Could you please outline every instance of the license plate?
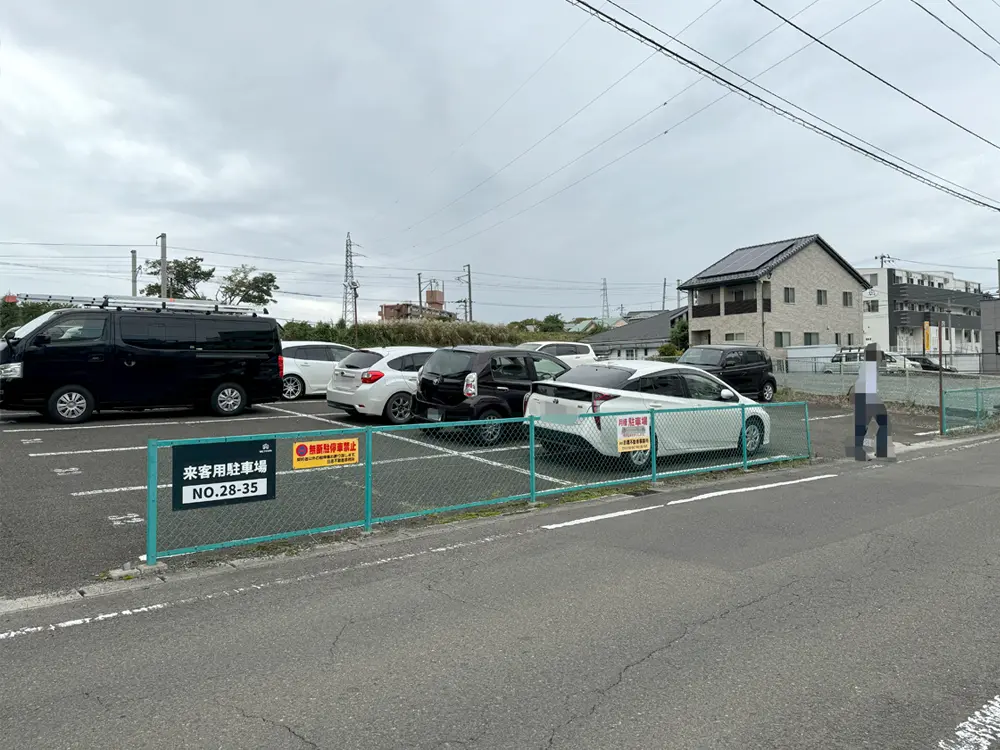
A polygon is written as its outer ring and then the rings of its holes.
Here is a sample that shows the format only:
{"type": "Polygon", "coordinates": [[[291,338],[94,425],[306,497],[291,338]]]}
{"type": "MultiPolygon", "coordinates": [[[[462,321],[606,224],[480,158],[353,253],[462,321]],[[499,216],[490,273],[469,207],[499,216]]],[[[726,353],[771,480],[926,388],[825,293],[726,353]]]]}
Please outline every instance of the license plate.
{"type": "Polygon", "coordinates": [[[429,408],[427,412],[427,419],[433,421],[442,421],[442,412],[437,409],[429,408]]]}

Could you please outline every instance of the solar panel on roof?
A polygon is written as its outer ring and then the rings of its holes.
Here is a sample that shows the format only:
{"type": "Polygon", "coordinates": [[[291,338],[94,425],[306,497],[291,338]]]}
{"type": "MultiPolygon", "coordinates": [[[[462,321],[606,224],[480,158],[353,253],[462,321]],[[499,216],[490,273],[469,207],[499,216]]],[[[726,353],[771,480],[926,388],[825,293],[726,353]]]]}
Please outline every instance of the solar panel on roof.
{"type": "Polygon", "coordinates": [[[794,246],[795,242],[790,243],[783,241],[766,245],[744,248],[736,251],[699,274],[699,278],[703,278],[748,272],[757,269],[771,261],[775,257],[794,246]]]}

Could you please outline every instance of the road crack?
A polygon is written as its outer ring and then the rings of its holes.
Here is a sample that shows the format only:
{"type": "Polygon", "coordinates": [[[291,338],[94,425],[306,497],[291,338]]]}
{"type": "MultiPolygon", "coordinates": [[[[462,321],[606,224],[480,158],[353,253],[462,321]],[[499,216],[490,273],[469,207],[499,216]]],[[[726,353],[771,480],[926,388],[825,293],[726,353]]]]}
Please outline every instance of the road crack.
{"type": "Polygon", "coordinates": [[[305,745],[316,750],[323,750],[318,744],[308,739],[292,727],[284,723],[264,716],[251,714],[236,704],[231,705],[220,702],[219,704],[236,711],[244,718],[261,722],[267,725],[285,730],[290,735],[301,742],[305,745]]]}

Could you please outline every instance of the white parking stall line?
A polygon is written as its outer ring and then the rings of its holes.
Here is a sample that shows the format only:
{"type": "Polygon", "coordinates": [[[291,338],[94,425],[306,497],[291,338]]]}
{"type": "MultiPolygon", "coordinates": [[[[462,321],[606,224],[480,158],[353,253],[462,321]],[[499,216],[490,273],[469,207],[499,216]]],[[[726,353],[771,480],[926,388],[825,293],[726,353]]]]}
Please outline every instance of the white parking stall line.
{"type": "MultiPolygon", "coordinates": [[[[171,420],[151,422],[134,422],[107,424],[70,425],[55,427],[28,427],[3,430],[3,433],[31,433],[76,430],[86,430],[159,426],[180,425],[193,425],[219,423],[236,423],[250,421],[257,421],[293,418],[291,415],[269,415],[265,416],[238,417],[191,420],[171,420]]],[[[296,414],[293,416],[306,416],[296,414]]]]}
{"type": "MultiPolygon", "coordinates": [[[[379,435],[419,446],[453,456],[464,457],[474,461],[516,472],[530,477],[531,472],[526,469],[490,460],[482,457],[473,452],[461,452],[434,445],[390,432],[380,432],[379,435]]],[[[285,409],[268,405],[261,405],[265,408],[280,412],[291,413],[310,419],[347,428],[356,428],[357,426],[316,415],[304,415],[285,409]]],[[[563,486],[568,486],[573,483],[535,472],[535,477],[563,486]]]]}
{"type": "Polygon", "coordinates": [[[144,519],[136,513],[128,513],[123,515],[111,515],[106,518],[113,524],[111,525],[118,527],[128,525],[140,524],[144,523],[144,519]]]}
{"type": "Polygon", "coordinates": [[[89,449],[62,451],[35,453],[30,453],[28,457],[49,457],[73,455],[88,454],[96,454],[114,452],[124,452],[131,451],[144,450],[148,447],[144,445],[142,446],[116,447],[111,448],[89,449]]]}
{"type": "Polygon", "coordinates": [[[989,750],[1000,746],[1000,696],[999,694],[985,704],[982,708],[956,727],[954,739],[942,740],[938,743],[939,750],[989,750]]]}

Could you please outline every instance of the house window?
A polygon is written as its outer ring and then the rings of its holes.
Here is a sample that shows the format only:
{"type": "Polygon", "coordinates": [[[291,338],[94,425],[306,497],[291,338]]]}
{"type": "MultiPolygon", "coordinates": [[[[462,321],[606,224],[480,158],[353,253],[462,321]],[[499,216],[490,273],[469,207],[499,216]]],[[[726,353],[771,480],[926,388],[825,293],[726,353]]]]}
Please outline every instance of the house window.
{"type": "Polygon", "coordinates": [[[734,302],[740,302],[744,301],[744,289],[738,289],[734,291],[734,302]]]}
{"type": "Polygon", "coordinates": [[[841,346],[841,342],[842,338],[840,333],[835,333],[834,336],[834,344],[838,346],[841,346]]]}
{"type": "Polygon", "coordinates": [[[843,307],[853,307],[853,292],[843,292],[843,307]]]}
{"type": "Polygon", "coordinates": [[[980,343],[980,331],[978,330],[974,330],[973,333],[975,343],[980,343]]]}
{"type": "Polygon", "coordinates": [[[625,353],[625,358],[628,359],[635,359],[635,349],[627,349],[625,353]]]}
{"type": "Polygon", "coordinates": [[[945,327],[944,331],[945,335],[945,339],[946,341],[950,341],[951,340],[950,333],[951,329],[945,327]]]}
{"type": "Polygon", "coordinates": [[[792,287],[784,287],[784,302],[787,304],[795,304],[795,289],[792,287]]]}
{"type": "Polygon", "coordinates": [[[877,286],[878,280],[878,274],[870,274],[868,277],[869,282],[873,288],[874,287],[877,286]]]}
{"type": "Polygon", "coordinates": [[[745,333],[725,333],[725,341],[745,341],[745,333]]]}
{"type": "Polygon", "coordinates": [[[774,336],[775,346],[777,348],[785,348],[791,346],[791,332],[775,332],[774,336]]]}
{"type": "Polygon", "coordinates": [[[827,305],[827,290],[818,289],[816,293],[816,305],[823,306],[827,305]]]}
{"type": "Polygon", "coordinates": [[[864,311],[872,313],[879,313],[879,300],[864,300],[864,311]]]}
{"type": "Polygon", "coordinates": [[[854,346],[854,338],[855,338],[853,333],[848,333],[847,336],[847,346],[852,347],[850,346],[854,346]]]}
{"type": "Polygon", "coordinates": [[[819,345],[820,341],[818,332],[805,332],[804,335],[804,345],[809,346],[814,346],[819,345]]]}

